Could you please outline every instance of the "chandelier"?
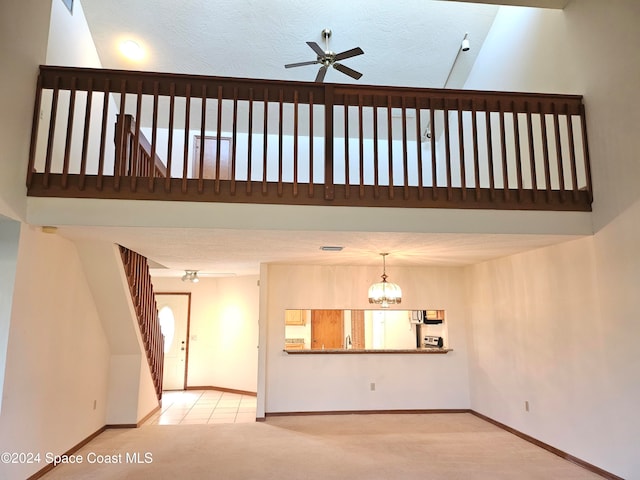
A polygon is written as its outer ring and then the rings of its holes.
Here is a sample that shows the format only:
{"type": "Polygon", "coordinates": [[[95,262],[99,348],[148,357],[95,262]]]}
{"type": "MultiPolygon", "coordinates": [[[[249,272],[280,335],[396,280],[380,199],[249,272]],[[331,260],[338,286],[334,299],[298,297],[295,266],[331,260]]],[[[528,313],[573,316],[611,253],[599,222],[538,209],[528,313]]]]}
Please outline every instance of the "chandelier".
{"type": "Polygon", "coordinates": [[[381,253],[383,260],[383,274],[381,275],[382,281],[371,285],[368,291],[369,303],[378,304],[383,308],[388,308],[390,304],[401,304],[402,294],[401,288],[396,284],[387,281],[385,257],[389,254],[387,253],[381,253]]]}

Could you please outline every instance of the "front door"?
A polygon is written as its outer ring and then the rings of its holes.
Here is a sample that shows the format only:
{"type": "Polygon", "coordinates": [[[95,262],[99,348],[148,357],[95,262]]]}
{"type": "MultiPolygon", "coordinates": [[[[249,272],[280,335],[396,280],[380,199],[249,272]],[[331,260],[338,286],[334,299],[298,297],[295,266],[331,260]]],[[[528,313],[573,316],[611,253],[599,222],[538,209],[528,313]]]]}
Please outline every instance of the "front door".
{"type": "Polygon", "coordinates": [[[162,332],[165,339],[163,375],[163,390],[184,390],[186,386],[186,379],[188,356],[188,331],[190,307],[190,293],[166,294],[155,294],[162,332]]]}
{"type": "Polygon", "coordinates": [[[343,310],[312,310],[311,327],[311,349],[339,349],[343,347],[344,336],[343,319],[343,310]]]}

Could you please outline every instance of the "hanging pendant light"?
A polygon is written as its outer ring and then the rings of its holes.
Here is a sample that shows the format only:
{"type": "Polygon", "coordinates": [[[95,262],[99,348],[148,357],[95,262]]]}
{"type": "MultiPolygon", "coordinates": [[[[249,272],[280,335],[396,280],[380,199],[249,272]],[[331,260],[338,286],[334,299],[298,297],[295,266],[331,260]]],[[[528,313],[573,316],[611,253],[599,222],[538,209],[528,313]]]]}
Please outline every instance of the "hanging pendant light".
{"type": "Polygon", "coordinates": [[[378,304],[383,308],[388,308],[390,304],[401,304],[402,294],[401,288],[396,284],[387,281],[385,257],[389,254],[387,253],[382,253],[380,254],[383,258],[383,268],[382,281],[371,285],[368,291],[369,303],[378,304]]]}

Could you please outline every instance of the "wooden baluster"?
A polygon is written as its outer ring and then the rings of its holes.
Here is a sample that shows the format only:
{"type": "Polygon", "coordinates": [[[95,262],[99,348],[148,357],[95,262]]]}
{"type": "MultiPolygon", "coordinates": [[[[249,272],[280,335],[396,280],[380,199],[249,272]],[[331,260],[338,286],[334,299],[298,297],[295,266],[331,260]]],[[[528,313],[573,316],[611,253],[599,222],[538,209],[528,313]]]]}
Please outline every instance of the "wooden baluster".
{"type": "Polygon", "coordinates": [[[420,99],[416,96],[414,100],[415,102],[416,128],[416,146],[418,178],[418,197],[421,201],[424,197],[423,182],[423,175],[422,152],[422,127],[421,118],[420,99]]]}
{"type": "Polygon", "coordinates": [[[132,157],[130,165],[131,184],[131,188],[134,193],[137,189],[137,180],[138,172],[142,164],[138,153],[140,149],[140,131],[141,107],[143,82],[141,79],[138,83],[136,107],[135,129],[134,138],[134,145],[132,157]]]}
{"type": "Polygon", "coordinates": [[[495,179],[493,157],[492,132],[491,113],[488,106],[488,102],[484,99],[484,104],[486,128],[487,154],[488,163],[487,161],[489,180],[489,189],[490,199],[492,202],[495,198],[495,179]]]}
{"type": "Polygon", "coordinates": [[[31,187],[33,179],[33,175],[35,172],[35,162],[37,142],[41,109],[43,82],[43,76],[42,71],[38,76],[36,88],[36,96],[34,106],[32,121],[32,128],[30,142],[28,167],[26,184],[27,188],[31,187]]]}
{"type": "Polygon", "coordinates": [[[401,99],[402,121],[402,138],[403,160],[403,165],[404,181],[403,185],[404,189],[404,199],[408,199],[409,197],[408,165],[407,125],[406,106],[406,96],[402,95],[401,99]]]}
{"type": "MultiPolygon", "coordinates": [[[[189,127],[190,123],[190,113],[191,91],[191,85],[189,82],[186,86],[185,97],[185,120],[184,133],[183,160],[182,190],[182,193],[187,193],[188,164],[189,157],[188,157],[190,137],[190,131],[189,127]]],[[[201,149],[205,148],[201,137],[201,149]]]]}
{"type": "Polygon", "coordinates": [[[313,198],[314,192],[314,109],[313,92],[310,92],[309,95],[309,185],[308,196],[313,198]]]}
{"type": "Polygon", "coordinates": [[[456,100],[458,123],[459,154],[460,170],[461,192],[461,196],[462,200],[466,200],[467,196],[466,185],[466,173],[465,158],[464,135],[463,120],[462,111],[459,100],[456,100]]]}
{"type": "Polygon", "coordinates": [[[61,184],[62,188],[66,189],[68,185],[69,163],[70,154],[72,142],[72,135],[74,123],[74,119],[77,83],[77,77],[73,76],[71,79],[71,84],[66,133],[65,145],[63,161],[62,179],[61,184]]]}
{"type": "Polygon", "coordinates": [[[349,137],[349,104],[347,99],[345,97],[344,106],[344,164],[345,186],[345,198],[350,198],[350,181],[349,174],[350,166],[349,137]]]}
{"type": "Polygon", "coordinates": [[[125,125],[126,87],[126,80],[122,78],[120,89],[120,99],[119,110],[117,115],[116,144],[115,148],[116,150],[114,170],[114,189],[119,192],[120,186],[121,177],[126,166],[125,162],[126,160],[125,156],[127,139],[130,136],[128,131],[125,137],[125,125]]]}
{"type": "Polygon", "coordinates": [[[509,201],[510,197],[509,184],[509,180],[508,163],[506,145],[505,113],[502,103],[498,100],[498,105],[499,115],[501,155],[502,161],[502,172],[503,182],[504,200],[509,201]]]}
{"type": "Polygon", "coordinates": [[[248,111],[248,125],[247,132],[248,138],[247,165],[247,176],[246,193],[251,195],[252,189],[252,164],[253,126],[253,110],[254,92],[253,88],[249,88],[248,111]]]}
{"type": "Polygon", "coordinates": [[[264,95],[263,99],[264,103],[263,111],[264,109],[263,138],[263,170],[262,189],[262,193],[266,195],[268,191],[267,175],[268,161],[268,117],[269,95],[268,90],[266,87],[264,90],[264,95]]]}
{"type": "Polygon", "coordinates": [[[433,200],[437,200],[438,196],[437,166],[436,151],[436,139],[435,134],[436,130],[435,125],[435,111],[434,113],[435,103],[433,98],[429,98],[429,132],[431,137],[430,140],[431,154],[432,176],[432,196],[433,200]]]}
{"type": "Polygon", "coordinates": [[[299,160],[298,155],[298,139],[299,134],[298,130],[299,114],[299,97],[298,90],[294,90],[294,135],[293,142],[294,140],[293,165],[293,196],[296,197],[298,196],[298,164],[299,160]]]}
{"type": "Polygon", "coordinates": [[[325,95],[325,107],[324,154],[325,158],[324,167],[324,200],[333,200],[335,195],[334,190],[334,156],[333,152],[334,126],[334,87],[329,84],[324,85],[325,95]]]}
{"type": "Polygon", "coordinates": [[[167,173],[165,181],[165,192],[171,192],[171,187],[173,147],[173,131],[175,107],[175,82],[171,82],[169,88],[169,108],[168,131],[167,154],[167,173]]]}
{"type": "Polygon", "coordinates": [[[373,117],[373,125],[374,145],[373,143],[374,151],[374,198],[378,199],[380,195],[379,184],[380,186],[379,177],[379,150],[378,127],[378,111],[374,98],[373,117]]]}
{"type": "Polygon", "coordinates": [[[84,191],[85,184],[87,160],[91,113],[93,88],[93,77],[88,78],[87,94],[85,104],[85,109],[84,124],[81,157],[79,183],[79,189],[84,191]]]}
{"type": "Polygon", "coordinates": [[[154,80],[153,89],[153,103],[152,134],[150,158],[148,159],[149,163],[149,170],[148,187],[150,192],[153,192],[155,188],[156,166],[155,167],[156,159],[157,143],[158,113],[159,91],[159,82],[154,80]]]}
{"type": "Polygon", "coordinates": [[[45,166],[43,182],[43,187],[49,187],[49,176],[51,172],[51,166],[53,151],[53,145],[54,143],[57,111],[59,95],[60,76],[55,76],[55,85],[52,98],[51,114],[45,161],[45,166]]]}
{"type": "MultiPolygon", "coordinates": [[[[221,146],[222,125],[223,103],[223,86],[219,85],[217,93],[218,93],[217,100],[217,122],[216,149],[216,154],[215,177],[215,185],[214,190],[216,194],[220,194],[220,180],[221,146]]],[[[203,148],[204,150],[204,143],[203,148]]]]}
{"type": "Polygon", "coordinates": [[[452,200],[452,176],[451,159],[450,136],[449,115],[449,111],[446,99],[443,99],[444,117],[444,125],[445,147],[446,168],[447,190],[447,196],[448,200],[452,200]]]}
{"type": "Polygon", "coordinates": [[[563,159],[559,121],[557,108],[555,103],[552,103],[552,107],[554,128],[554,132],[556,148],[556,154],[558,175],[559,183],[560,197],[561,203],[565,201],[565,185],[564,172],[563,159]]]}
{"type": "MultiPolygon", "coordinates": [[[[98,173],[97,184],[98,190],[102,190],[102,183],[104,176],[104,152],[107,142],[107,118],[109,118],[109,102],[110,94],[109,90],[110,84],[110,80],[107,78],[104,82],[104,93],[102,99],[102,124],[100,130],[100,153],[98,159],[98,173]]],[[[114,150],[117,148],[114,144],[114,150]]]]}
{"type": "Polygon", "coordinates": [[[473,149],[474,167],[475,193],[475,198],[477,202],[481,197],[480,176],[479,153],[478,140],[477,117],[477,109],[475,104],[475,100],[472,99],[471,104],[472,126],[473,149]]]}
{"type": "Polygon", "coordinates": [[[278,179],[277,190],[278,196],[283,196],[283,136],[284,138],[283,128],[284,120],[283,115],[284,93],[282,87],[279,91],[279,115],[278,119],[279,123],[278,128],[279,135],[278,136],[278,179]]]}
{"type": "Polygon", "coordinates": [[[230,194],[235,195],[236,191],[236,167],[237,145],[237,135],[238,113],[238,87],[234,87],[233,108],[232,125],[232,146],[231,161],[230,190],[230,194]]]}
{"type": "Polygon", "coordinates": [[[532,185],[532,200],[535,205],[537,198],[537,178],[534,141],[532,119],[531,109],[529,103],[525,101],[525,107],[527,114],[527,126],[528,144],[529,150],[530,170],[532,185]]]}
{"type": "Polygon", "coordinates": [[[515,147],[517,184],[518,192],[518,201],[521,202],[523,197],[523,184],[522,163],[520,142],[519,123],[519,118],[518,114],[515,110],[515,104],[512,100],[511,104],[511,108],[513,119],[513,126],[515,147]]]}
{"type": "Polygon", "coordinates": [[[547,204],[551,199],[551,187],[550,168],[550,164],[548,142],[548,137],[546,123],[546,115],[543,110],[540,101],[538,105],[540,113],[540,118],[542,138],[543,151],[544,169],[545,173],[546,193],[546,198],[547,204]]]}
{"type": "MultiPolygon", "coordinates": [[[[360,198],[364,197],[365,192],[364,177],[365,166],[364,163],[364,140],[363,99],[362,94],[358,94],[358,117],[359,139],[359,194],[360,198]]],[[[347,192],[349,191],[350,183],[350,177],[345,174],[345,181],[347,188],[347,192]]],[[[347,122],[346,116],[344,121],[347,122]]]]}
{"type": "Polygon", "coordinates": [[[392,99],[391,95],[387,95],[387,135],[388,157],[388,162],[389,186],[388,195],[389,199],[394,199],[394,190],[393,167],[393,147],[392,142],[393,138],[392,125],[392,99]]]}
{"type": "Polygon", "coordinates": [[[204,163],[206,139],[206,108],[207,90],[206,83],[203,83],[201,89],[201,107],[200,130],[200,139],[199,160],[198,185],[197,190],[199,194],[202,194],[204,190],[204,163]]]}
{"type": "Polygon", "coordinates": [[[573,121],[572,117],[569,112],[569,105],[565,103],[565,113],[567,125],[567,132],[569,144],[570,160],[571,172],[572,186],[573,198],[574,202],[577,202],[579,198],[579,192],[577,180],[577,170],[576,161],[575,142],[573,132],[573,121]]]}

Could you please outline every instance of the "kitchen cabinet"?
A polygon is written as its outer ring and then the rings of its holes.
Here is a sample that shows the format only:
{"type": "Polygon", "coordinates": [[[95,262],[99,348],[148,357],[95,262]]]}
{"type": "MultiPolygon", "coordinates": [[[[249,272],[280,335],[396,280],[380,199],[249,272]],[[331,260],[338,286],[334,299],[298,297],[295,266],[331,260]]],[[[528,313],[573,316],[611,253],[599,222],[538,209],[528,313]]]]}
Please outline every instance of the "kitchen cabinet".
{"type": "Polygon", "coordinates": [[[307,315],[305,310],[285,310],[285,325],[294,326],[302,326],[306,325],[306,317],[307,315]]]}

